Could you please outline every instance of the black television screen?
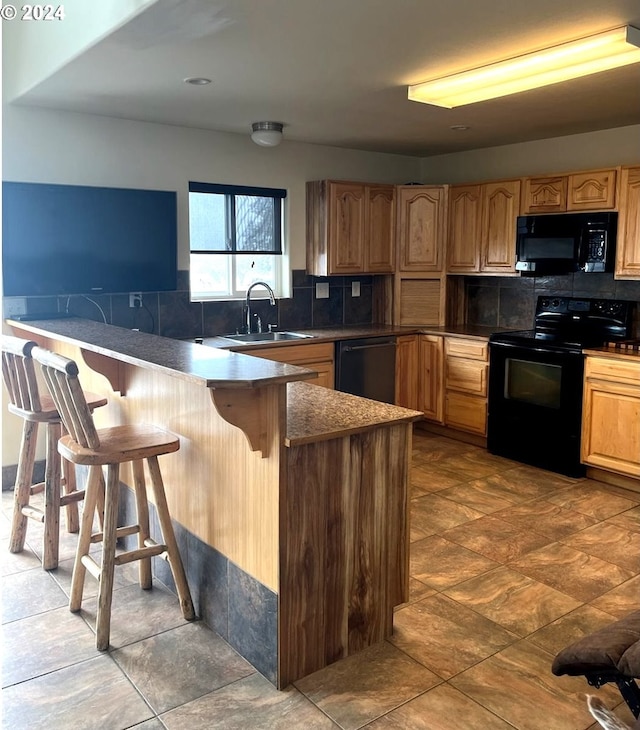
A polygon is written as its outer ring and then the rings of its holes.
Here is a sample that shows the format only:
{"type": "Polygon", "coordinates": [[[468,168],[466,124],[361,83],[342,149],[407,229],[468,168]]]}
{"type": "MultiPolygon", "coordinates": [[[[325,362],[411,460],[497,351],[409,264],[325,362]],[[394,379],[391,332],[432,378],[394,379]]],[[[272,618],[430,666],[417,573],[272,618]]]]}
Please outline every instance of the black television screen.
{"type": "Polygon", "coordinates": [[[3,182],[2,260],[4,296],[66,295],[100,293],[166,291],[176,289],[177,267],[177,209],[175,192],[162,191],[13,182],[3,182]]]}

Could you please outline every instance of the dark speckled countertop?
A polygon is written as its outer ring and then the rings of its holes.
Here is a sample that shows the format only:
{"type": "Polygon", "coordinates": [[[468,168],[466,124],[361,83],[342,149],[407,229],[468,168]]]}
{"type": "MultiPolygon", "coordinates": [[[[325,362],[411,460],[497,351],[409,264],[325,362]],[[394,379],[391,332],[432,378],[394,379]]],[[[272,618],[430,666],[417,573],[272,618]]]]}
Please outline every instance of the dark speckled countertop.
{"type": "Polygon", "coordinates": [[[414,421],[423,416],[420,412],[332,390],[308,383],[288,383],[287,388],[287,435],[285,441],[286,446],[293,446],[341,437],[396,423],[414,421]]]}
{"type": "Polygon", "coordinates": [[[236,342],[224,336],[210,337],[203,338],[203,344],[211,348],[224,349],[241,352],[247,352],[254,349],[288,346],[313,342],[327,342],[368,337],[377,337],[390,335],[395,336],[417,334],[424,334],[445,335],[477,339],[488,339],[493,332],[505,331],[505,328],[470,325],[450,327],[428,326],[405,326],[373,325],[347,326],[316,329],[306,329],[294,330],[298,333],[308,335],[309,339],[293,340],[270,341],[246,343],[236,342]]]}
{"type": "MultiPolygon", "coordinates": [[[[287,383],[287,428],[286,445],[291,446],[336,438],[353,433],[357,433],[397,422],[413,421],[421,416],[419,412],[331,390],[308,383],[293,382],[313,377],[315,373],[307,369],[228,351],[229,339],[217,344],[218,338],[210,338],[212,347],[207,347],[187,341],[180,341],[78,318],[59,319],[18,322],[8,321],[9,326],[19,327],[18,336],[28,337],[30,333],[46,337],[53,336],[58,340],[134,365],[160,371],[172,376],[212,387],[253,387],[268,383],[287,383]]],[[[330,337],[326,330],[324,340],[339,339],[333,330],[330,337]]],[[[380,328],[367,328],[367,334],[380,332],[380,328]]]]}
{"type": "Polygon", "coordinates": [[[308,369],[196,344],[188,341],[181,341],[78,318],[55,319],[17,322],[8,321],[8,325],[19,327],[21,336],[28,337],[28,332],[46,337],[52,334],[60,340],[126,363],[160,371],[177,378],[201,383],[207,387],[253,387],[264,384],[302,380],[314,377],[314,372],[308,369]]]}

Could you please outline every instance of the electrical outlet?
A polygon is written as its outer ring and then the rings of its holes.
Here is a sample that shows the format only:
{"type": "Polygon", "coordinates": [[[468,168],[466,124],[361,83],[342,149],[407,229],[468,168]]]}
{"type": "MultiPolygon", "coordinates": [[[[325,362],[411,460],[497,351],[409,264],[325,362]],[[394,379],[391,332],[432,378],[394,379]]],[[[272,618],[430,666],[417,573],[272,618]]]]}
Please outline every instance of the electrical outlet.
{"type": "Polygon", "coordinates": [[[358,281],[353,281],[352,283],[352,287],[351,296],[354,297],[360,297],[361,293],[361,283],[358,281]]]}
{"type": "Polygon", "coordinates": [[[317,299],[324,298],[329,298],[329,282],[320,282],[316,284],[316,290],[315,295],[317,299]]]}
{"type": "Polygon", "coordinates": [[[142,306],[142,293],[129,293],[129,308],[138,308],[142,306]]]}
{"type": "Polygon", "coordinates": [[[20,297],[8,297],[3,299],[3,310],[5,318],[10,318],[15,316],[24,315],[27,313],[27,303],[26,298],[20,297]]]}

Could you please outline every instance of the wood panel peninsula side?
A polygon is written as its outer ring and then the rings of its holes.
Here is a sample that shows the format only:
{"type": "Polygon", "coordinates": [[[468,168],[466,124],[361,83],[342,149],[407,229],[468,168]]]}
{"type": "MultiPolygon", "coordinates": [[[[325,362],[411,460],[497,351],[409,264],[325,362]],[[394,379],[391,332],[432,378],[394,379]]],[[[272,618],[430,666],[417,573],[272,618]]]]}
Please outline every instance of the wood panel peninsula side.
{"type": "MultiPolygon", "coordinates": [[[[99,426],[149,422],[179,435],[181,450],[161,459],[169,505],[198,615],[278,688],[386,638],[392,633],[393,607],[408,599],[408,491],[413,422],[420,412],[355,397],[303,382],[316,374],[312,370],[184,341],[179,341],[76,318],[9,323],[13,332],[77,361],[83,387],[108,396],[109,404],[94,416],[99,426]]],[[[127,523],[133,510],[132,475],[125,469],[122,474],[123,517],[127,523]]],[[[169,584],[167,565],[156,559],[155,576],[169,584]]]]}

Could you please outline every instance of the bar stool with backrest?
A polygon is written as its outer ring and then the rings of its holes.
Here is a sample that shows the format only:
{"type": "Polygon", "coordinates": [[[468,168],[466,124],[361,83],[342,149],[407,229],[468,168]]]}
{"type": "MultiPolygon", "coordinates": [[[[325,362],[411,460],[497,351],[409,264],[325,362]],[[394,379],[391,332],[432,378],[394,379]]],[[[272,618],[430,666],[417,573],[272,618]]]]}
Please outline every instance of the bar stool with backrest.
{"type": "Polygon", "coordinates": [[[157,456],[177,451],[180,445],[177,437],[153,426],[143,425],[126,425],[97,429],[79,383],[77,366],[74,361],[40,348],[33,348],[33,357],[41,364],[45,380],[69,434],[60,439],[58,447],[61,454],[71,462],[89,466],[84,508],[73,574],[70,598],[70,611],[80,612],[86,569],[99,581],[96,628],[96,647],[103,652],[109,645],[114,567],[138,560],[141,588],[152,588],[151,557],[162,556],[168,560],[175,583],[182,612],[187,621],[195,618],[194,608],[172,525],[157,456]],[[137,525],[117,527],[118,513],[120,464],[132,462],[137,516],[137,525]],[[163,541],[160,545],[150,538],[148,507],[143,462],[146,458],[163,541]],[[108,467],[104,503],[103,532],[91,534],[95,507],[104,483],[102,466],[108,467]],[[138,548],[116,554],[116,539],[134,534],[138,534],[138,548]],[[91,542],[102,542],[102,560],[99,566],[89,554],[91,542]]]}
{"type": "MultiPolygon", "coordinates": [[[[59,413],[50,395],[40,394],[33,360],[31,354],[36,342],[2,334],[2,358],[3,378],[9,397],[8,410],[23,419],[23,426],[14,493],[14,507],[9,549],[12,553],[20,553],[24,548],[29,518],[44,523],[43,568],[49,570],[57,568],[59,555],[59,516],[61,507],[65,507],[66,529],[71,533],[79,531],[78,501],[84,498],[84,491],[76,489],[75,466],[67,460],[61,460],[57,445],[63,430],[59,413]],[[38,430],[41,423],[46,424],[46,456],[45,481],[34,485],[33,478],[38,430]],[[41,509],[31,505],[31,496],[44,492],[44,505],[41,509]]],[[[86,400],[90,411],[107,403],[107,398],[86,392],[86,400]]]]}

